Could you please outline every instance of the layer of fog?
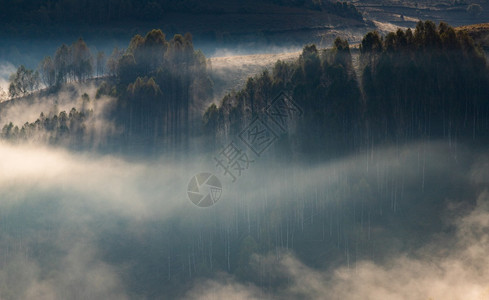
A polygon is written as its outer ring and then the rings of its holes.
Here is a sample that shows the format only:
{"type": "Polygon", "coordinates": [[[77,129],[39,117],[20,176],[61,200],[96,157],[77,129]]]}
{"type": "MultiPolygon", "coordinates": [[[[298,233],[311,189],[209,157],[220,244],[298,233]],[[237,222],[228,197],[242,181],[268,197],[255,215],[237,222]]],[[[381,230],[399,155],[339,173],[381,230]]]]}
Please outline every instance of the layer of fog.
{"type": "MultiPolygon", "coordinates": [[[[406,186],[419,185],[419,192],[405,190],[406,199],[402,205],[409,205],[414,199],[410,197],[422,194],[424,187],[424,176],[438,176],[439,187],[429,187],[430,191],[426,191],[435,202],[437,197],[445,194],[443,181],[455,176],[458,183],[466,182],[477,195],[475,199],[453,199],[447,194],[442,211],[431,211],[433,217],[443,215],[448,228],[452,227],[455,231],[440,232],[431,237],[429,241],[411,251],[399,251],[388,241],[381,245],[386,251],[386,256],[379,261],[361,259],[347,265],[324,269],[305,264],[291,251],[283,249],[281,254],[254,255],[252,261],[257,277],[265,272],[272,282],[279,277],[287,281],[287,285],[271,291],[253,284],[241,282],[232,276],[222,273],[214,279],[201,279],[186,295],[186,299],[455,299],[487,299],[489,295],[489,197],[488,182],[489,156],[454,149],[440,144],[418,144],[395,150],[385,150],[377,152],[378,158],[371,167],[387,170],[386,176],[393,178],[402,177],[406,186]],[[423,172],[418,172],[420,151],[423,172]],[[468,209],[466,205],[472,201],[476,203],[468,209]],[[458,167],[448,167],[452,163],[458,167]]],[[[340,181],[330,179],[333,174],[351,176],[358,172],[365,172],[367,160],[358,157],[306,170],[302,174],[312,189],[321,182],[327,185],[340,181]]],[[[385,231],[390,228],[376,228],[385,231]]],[[[419,232],[420,240],[424,233],[419,232]]]]}
{"type": "Polygon", "coordinates": [[[71,154],[65,150],[23,145],[14,146],[2,143],[0,149],[2,159],[0,163],[0,220],[1,224],[0,231],[0,299],[125,299],[125,289],[120,277],[121,270],[102,261],[96,242],[97,234],[105,226],[104,221],[127,217],[135,224],[143,220],[165,217],[176,206],[185,204],[185,189],[178,184],[186,181],[187,177],[179,173],[180,168],[170,163],[160,164],[132,163],[110,156],[94,156],[87,154],[71,154]],[[44,253],[38,253],[39,249],[49,249],[44,253]]]}
{"type": "MultiPolygon", "coordinates": [[[[108,116],[116,99],[106,96],[96,98],[97,89],[94,83],[84,83],[82,84],[70,84],[63,86],[60,90],[55,93],[37,92],[22,98],[11,99],[0,104],[0,128],[10,123],[21,129],[25,123],[35,123],[43,112],[45,118],[50,118],[64,111],[68,116],[73,108],[80,112],[84,112],[87,116],[82,125],[85,129],[85,133],[81,141],[89,147],[95,148],[106,143],[108,136],[113,136],[119,134],[120,130],[108,116]],[[85,93],[88,98],[88,102],[84,97],[85,93]]],[[[27,141],[23,141],[34,145],[39,144],[48,144],[51,136],[57,132],[49,132],[38,128],[36,132],[32,132],[27,141]]],[[[70,140],[59,140],[58,145],[69,146],[70,140]]]]}
{"type": "Polygon", "coordinates": [[[273,294],[252,285],[246,285],[237,281],[233,277],[222,274],[218,280],[202,280],[187,295],[187,299],[334,299],[481,299],[487,299],[489,295],[489,255],[489,193],[485,191],[477,198],[477,206],[471,212],[452,221],[457,227],[456,235],[448,240],[439,240],[431,242],[418,250],[414,258],[412,253],[399,253],[397,257],[391,258],[384,264],[378,264],[368,260],[360,261],[352,268],[343,267],[326,271],[319,270],[306,266],[291,253],[287,253],[278,259],[274,255],[264,256],[255,255],[256,273],[261,269],[269,270],[271,276],[287,278],[290,283],[286,288],[273,294]]]}
{"type": "MultiPolygon", "coordinates": [[[[277,201],[289,206],[319,194],[320,202],[349,201],[341,195],[355,182],[351,180],[363,176],[376,176],[381,185],[394,178],[405,184],[404,198],[398,197],[400,207],[406,207],[423,191],[435,195],[436,191],[443,188],[443,175],[454,177],[480,191],[476,207],[468,213],[459,214],[449,205],[453,199],[448,199],[445,209],[454,211],[454,219],[447,220],[457,227],[455,235],[427,243],[412,253],[399,251],[390,244],[385,245],[389,250],[384,262],[361,260],[330,270],[317,269],[307,265],[286,249],[280,250],[282,254],[256,255],[254,259],[256,266],[274,276],[285,276],[291,284],[274,294],[253,285],[247,285],[226,274],[209,281],[197,280],[186,298],[230,299],[269,298],[392,299],[482,299],[487,291],[489,275],[488,245],[489,210],[487,193],[483,190],[487,184],[487,156],[473,161],[473,152],[439,143],[422,143],[394,149],[377,149],[373,152],[318,165],[285,164],[274,159],[272,153],[257,160],[235,184],[213,165],[212,155],[196,156],[181,160],[163,157],[146,161],[132,161],[115,156],[90,153],[73,154],[65,150],[24,144],[16,145],[0,143],[0,270],[0,297],[5,299],[22,298],[27,299],[132,298],[139,295],[137,291],[129,290],[128,269],[125,263],[116,264],[106,261],[111,249],[100,250],[100,232],[117,235],[143,235],[156,222],[177,219],[188,223],[187,230],[197,232],[214,222],[231,227],[238,216],[248,214],[252,223],[266,201],[277,201]],[[186,198],[186,186],[190,177],[201,171],[209,171],[218,175],[224,186],[222,198],[216,206],[206,209],[197,208],[186,198]],[[128,226],[117,226],[122,219],[128,226]]],[[[249,224],[253,231],[256,224],[249,224]]],[[[442,212],[433,211],[434,216],[442,212]]]]}

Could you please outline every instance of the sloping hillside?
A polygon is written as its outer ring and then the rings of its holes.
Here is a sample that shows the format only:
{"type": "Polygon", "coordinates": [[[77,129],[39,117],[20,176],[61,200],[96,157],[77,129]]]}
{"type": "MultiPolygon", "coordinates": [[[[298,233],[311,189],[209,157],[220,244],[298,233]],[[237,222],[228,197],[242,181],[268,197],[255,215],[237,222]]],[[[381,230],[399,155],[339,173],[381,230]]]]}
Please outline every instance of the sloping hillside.
{"type": "Polygon", "coordinates": [[[296,51],[290,52],[272,54],[239,55],[237,56],[232,55],[219,57],[213,57],[208,60],[211,67],[211,74],[214,84],[215,99],[219,100],[227,93],[233,90],[240,90],[245,84],[247,78],[259,73],[265,69],[273,67],[273,66],[277,60],[288,61],[294,60],[300,55],[300,51],[296,51]]]}
{"type": "Polygon", "coordinates": [[[477,24],[458,27],[457,26],[456,30],[465,31],[478,43],[487,51],[489,51],[489,23],[484,23],[480,24],[477,24]]]}

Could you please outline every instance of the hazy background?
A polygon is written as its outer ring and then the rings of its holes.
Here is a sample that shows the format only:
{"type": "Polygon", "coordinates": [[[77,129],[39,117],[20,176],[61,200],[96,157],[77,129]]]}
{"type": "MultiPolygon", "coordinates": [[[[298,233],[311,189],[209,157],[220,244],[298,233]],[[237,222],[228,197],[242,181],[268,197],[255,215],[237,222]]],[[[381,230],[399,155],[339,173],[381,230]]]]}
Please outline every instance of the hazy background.
{"type": "MultiPolygon", "coordinates": [[[[485,130],[489,125],[483,86],[488,73],[483,64],[484,30],[476,41],[483,49],[470,44],[459,65],[435,78],[440,69],[428,69],[426,77],[412,79],[420,88],[390,91],[387,83],[398,74],[408,75],[405,61],[392,59],[391,63],[369,65],[382,71],[396,64],[398,73],[373,73],[371,82],[365,83],[359,44],[369,30],[377,30],[381,48],[391,30],[415,28],[418,20],[446,21],[455,26],[487,21],[489,2],[417,1],[354,1],[344,9],[298,1],[54,1],[18,1],[13,4],[0,0],[0,88],[8,93],[9,77],[22,64],[33,70],[46,55],[53,55],[62,43],[70,45],[82,36],[93,57],[102,50],[108,58],[114,48],[127,49],[133,36],[161,27],[172,52],[180,46],[172,36],[192,32],[188,57],[199,62],[191,73],[178,73],[185,69],[168,57],[170,68],[138,74],[123,83],[124,72],[95,76],[93,71],[87,80],[72,79],[10,100],[0,93],[0,122],[2,128],[0,143],[0,299],[489,299],[489,157],[485,130]],[[233,130],[242,129],[255,106],[268,104],[274,95],[264,96],[281,85],[300,82],[294,91],[304,107],[304,128],[293,123],[261,157],[246,152],[254,160],[235,182],[213,160],[232,141],[245,148],[233,130]],[[409,118],[409,110],[391,127],[380,122],[383,113],[390,118],[399,111],[382,102],[372,110],[372,99],[395,99],[400,106],[419,91],[428,95],[413,114],[427,108],[427,103],[443,104],[443,133],[429,114],[409,118]],[[218,203],[206,209],[195,206],[186,195],[190,178],[200,172],[214,173],[224,187],[218,203]],[[73,110],[86,114],[80,124],[83,136],[55,140],[60,128],[49,131],[45,123],[73,110]],[[475,86],[468,97],[447,104],[430,93],[445,84],[456,91],[475,86]],[[348,127],[350,108],[355,108],[354,121],[379,120],[379,132],[347,128],[343,137],[335,130],[348,127]],[[175,148],[166,148],[162,128],[144,131],[159,120],[162,106],[172,119],[161,122],[176,131],[168,133],[175,148]],[[8,122],[21,128],[39,127],[27,139],[7,136],[8,122]],[[209,135],[205,130],[205,113],[211,111],[219,122],[209,135]],[[396,125],[407,132],[405,138],[386,138],[396,125]],[[459,72],[465,85],[455,89],[451,75],[459,72]],[[468,13],[469,4],[479,4],[483,10],[478,14],[468,13]],[[320,102],[323,92],[332,103],[320,102]],[[193,118],[180,117],[186,108],[193,118]],[[343,38],[331,48],[336,37],[343,38]]],[[[427,56],[447,53],[418,45],[427,56]]],[[[145,55],[155,48],[140,46],[145,55]]],[[[388,54],[376,61],[388,62],[388,54]]]]}

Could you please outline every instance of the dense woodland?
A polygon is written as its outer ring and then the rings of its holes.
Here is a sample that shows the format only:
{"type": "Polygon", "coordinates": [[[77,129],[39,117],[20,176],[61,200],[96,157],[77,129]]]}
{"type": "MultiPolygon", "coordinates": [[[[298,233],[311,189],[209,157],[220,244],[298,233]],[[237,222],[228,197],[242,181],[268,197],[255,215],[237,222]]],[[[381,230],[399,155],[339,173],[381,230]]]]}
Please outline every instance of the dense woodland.
{"type": "Polygon", "coordinates": [[[31,123],[27,122],[20,128],[11,122],[3,127],[2,132],[2,136],[7,139],[24,139],[44,143],[73,145],[71,144],[74,143],[79,146],[83,146],[78,142],[83,141],[88,134],[86,127],[86,122],[92,112],[93,111],[78,111],[74,107],[68,114],[64,110],[58,114],[54,114],[50,117],[46,117],[42,112],[36,121],[31,123]]]}
{"type": "MultiPolygon", "coordinates": [[[[306,157],[323,157],[335,156],[380,143],[402,143],[421,138],[459,140],[479,140],[487,137],[489,126],[489,73],[486,59],[482,51],[467,34],[442,23],[437,26],[431,21],[417,23],[415,30],[400,30],[382,37],[376,32],[367,33],[360,44],[359,67],[353,66],[351,50],[346,40],[337,37],[331,49],[319,50],[315,45],[307,45],[298,59],[292,62],[278,61],[272,69],[248,79],[243,89],[229,94],[218,105],[212,104],[202,113],[212,96],[213,84],[208,74],[205,55],[193,48],[191,35],[176,35],[168,41],[161,30],[152,30],[144,36],[136,35],[125,50],[115,49],[109,57],[100,52],[94,58],[81,38],[70,46],[62,45],[54,55],[54,59],[47,57],[40,63],[38,71],[28,70],[22,66],[12,75],[10,93],[12,97],[25,95],[39,85],[39,80],[54,92],[66,82],[84,82],[96,74],[105,78],[98,90],[96,98],[107,96],[117,99],[109,117],[122,134],[106,137],[110,144],[125,148],[137,147],[142,151],[169,151],[187,149],[191,138],[202,136],[214,141],[211,145],[220,145],[228,138],[236,136],[254,116],[263,115],[268,104],[280,92],[285,91],[304,111],[304,115],[283,140],[282,146],[290,153],[302,154],[306,157]]],[[[19,124],[6,124],[3,133],[4,138],[15,138],[15,125],[21,137],[26,137],[19,124]]]]}
{"type": "Polygon", "coordinates": [[[159,30],[153,30],[144,37],[136,35],[131,41],[128,48],[117,61],[115,78],[112,82],[112,86],[104,85],[99,89],[99,96],[103,95],[105,91],[110,95],[115,95],[118,99],[113,116],[117,124],[122,126],[124,134],[123,144],[138,144],[144,147],[155,145],[159,145],[165,148],[186,147],[189,138],[199,126],[201,106],[212,96],[212,82],[207,73],[206,59],[202,52],[194,50],[191,35],[175,35],[171,40],[167,41],[164,34],[159,30]]]}
{"type": "Polygon", "coordinates": [[[361,46],[361,61],[363,69],[362,87],[365,92],[367,128],[371,138],[377,141],[388,138],[392,140],[407,140],[421,137],[432,138],[446,138],[455,139],[464,137],[468,138],[487,137],[489,126],[489,75],[486,59],[481,49],[475,45],[472,39],[465,32],[456,32],[444,22],[437,27],[433,22],[419,22],[413,34],[412,30],[392,32],[384,38],[375,33],[369,33],[363,40],[361,46]]]}
{"type": "Polygon", "coordinates": [[[277,62],[273,70],[249,79],[243,90],[225,97],[219,107],[211,106],[204,115],[204,125],[207,131],[222,136],[233,134],[257,113],[263,113],[270,99],[282,90],[288,91],[296,102],[306,111],[298,130],[303,153],[324,155],[328,152],[339,154],[377,143],[402,143],[421,138],[435,139],[444,138],[452,140],[462,139],[469,140],[486,138],[489,131],[489,73],[486,59],[483,52],[465,32],[456,32],[444,22],[437,26],[432,22],[418,22],[415,30],[400,30],[382,37],[376,32],[370,32],[364,37],[360,46],[359,78],[354,70],[348,43],[338,38],[331,49],[319,51],[314,45],[306,46],[298,60],[291,63],[277,62]]]}
{"type": "MultiPolygon", "coordinates": [[[[187,146],[189,137],[200,127],[201,119],[200,112],[212,93],[212,82],[207,73],[205,55],[193,48],[191,35],[175,35],[172,39],[167,41],[164,33],[160,30],[151,30],[145,37],[138,35],[134,36],[126,50],[115,49],[108,58],[101,52],[94,58],[83,40],[79,39],[70,46],[63,45],[58,48],[52,59],[49,55],[41,61],[36,71],[20,66],[16,73],[11,76],[9,93],[12,98],[24,96],[34,91],[41,84],[54,94],[66,83],[78,83],[85,82],[95,74],[107,78],[98,89],[95,100],[105,96],[113,97],[117,99],[108,117],[123,134],[104,137],[110,144],[139,145],[141,151],[147,149],[154,150],[156,145],[161,149],[173,149],[187,146]]],[[[6,124],[3,133],[4,138],[13,139],[19,137],[25,139],[29,137],[25,132],[32,128],[32,124],[19,125],[6,124]]],[[[54,137],[47,140],[53,143],[59,141],[58,135],[65,135],[66,126],[58,122],[54,127],[40,127],[49,129],[54,137]]],[[[80,140],[86,141],[79,133],[72,132],[77,138],[68,139],[78,146],[83,145],[80,140]]],[[[41,118],[33,124],[40,124],[54,118],[61,119],[57,111],[54,116],[47,115],[45,119],[41,118]]],[[[81,122],[86,118],[72,118],[64,112],[60,112],[67,116],[70,123],[81,122]]],[[[82,110],[84,116],[88,113],[82,110]]]]}
{"type": "Polygon", "coordinates": [[[295,134],[299,140],[300,148],[295,150],[310,152],[315,149],[325,154],[325,149],[318,150],[326,144],[332,147],[328,151],[344,150],[358,144],[359,132],[362,122],[362,108],[361,95],[356,75],[353,69],[349,47],[347,41],[337,38],[331,50],[320,51],[313,45],[306,46],[298,60],[292,63],[278,61],[271,72],[265,71],[261,74],[253,78],[249,78],[244,89],[226,96],[219,107],[212,106],[204,113],[204,127],[206,132],[216,133],[218,138],[224,138],[238,133],[248,121],[259,115],[264,116],[271,99],[282,91],[287,91],[304,111],[304,118],[301,119],[295,134]]]}
{"type": "MultiPolygon", "coordinates": [[[[37,70],[28,69],[22,64],[15,73],[10,76],[10,83],[8,91],[10,98],[22,97],[39,89],[41,85],[54,91],[62,85],[71,82],[82,82],[93,77],[94,69],[94,59],[89,49],[84,40],[80,38],[70,46],[64,44],[59,47],[53,57],[47,56],[40,62],[37,70]]],[[[105,53],[99,52],[96,58],[96,75],[102,75],[105,69],[105,53]]]]}

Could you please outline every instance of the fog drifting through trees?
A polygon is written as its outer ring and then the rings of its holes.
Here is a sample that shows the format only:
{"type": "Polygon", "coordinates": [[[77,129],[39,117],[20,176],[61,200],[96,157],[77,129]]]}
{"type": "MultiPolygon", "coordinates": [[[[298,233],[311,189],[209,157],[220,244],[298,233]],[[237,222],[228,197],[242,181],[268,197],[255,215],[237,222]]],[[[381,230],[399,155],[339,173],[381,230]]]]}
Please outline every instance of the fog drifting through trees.
{"type": "Polygon", "coordinates": [[[28,298],[44,296],[50,298],[125,298],[160,296],[166,298],[181,297],[193,299],[203,297],[297,298],[384,297],[404,299],[430,297],[482,299],[487,291],[487,260],[484,254],[487,211],[486,178],[487,157],[462,148],[454,149],[443,143],[412,144],[402,148],[380,149],[372,156],[358,155],[313,166],[281,163],[265,160],[238,183],[224,182],[224,195],[218,204],[210,210],[198,209],[185,198],[186,180],[195,172],[210,167],[209,157],[192,157],[183,163],[162,157],[148,162],[132,162],[109,155],[73,154],[67,151],[23,145],[15,146],[2,143],[0,147],[2,177],[0,188],[6,200],[1,204],[3,257],[2,264],[2,297],[22,296],[28,298]],[[433,218],[430,212],[436,209],[440,217],[433,218]],[[136,275],[143,270],[147,276],[136,275]]]}
{"type": "Polygon", "coordinates": [[[487,237],[489,216],[487,134],[489,126],[489,71],[484,54],[469,36],[446,25],[420,21],[415,29],[402,30],[383,36],[374,31],[365,35],[358,51],[351,48],[347,40],[338,37],[330,49],[306,44],[296,59],[281,61],[247,79],[240,89],[229,93],[216,103],[209,61],[194,45],[191,33],[169,37],[158,28],[132,38],[124,49],[115,48],[111,54],[93,53],[81,38],[41,60],[38,70],[18,66],[10,80],[10,100],[1,104],[0,185],[0,299],[199,299],[203,298],[244,299],[485,299],[488,295],[489,266],[487,237]],[[189,179],[200,171],[215,174],[223,185],[219,200],[213,207],[200,208],[189,200],[189,179]],[[246,129],[258,119],[269,126],[276,139],[261,152],[245,143],[246,129]],[[241,146],[249,164],[234,178],[218,159],[232,142],[241,146]],[[299,115],[280,124],[270,110],[278,94],[290,100],[299,115]],[[359,65],[354,65],[352,52],[357,51],[359,65]]]}

